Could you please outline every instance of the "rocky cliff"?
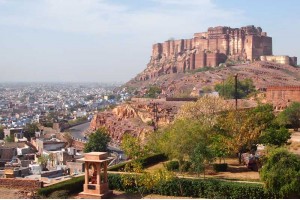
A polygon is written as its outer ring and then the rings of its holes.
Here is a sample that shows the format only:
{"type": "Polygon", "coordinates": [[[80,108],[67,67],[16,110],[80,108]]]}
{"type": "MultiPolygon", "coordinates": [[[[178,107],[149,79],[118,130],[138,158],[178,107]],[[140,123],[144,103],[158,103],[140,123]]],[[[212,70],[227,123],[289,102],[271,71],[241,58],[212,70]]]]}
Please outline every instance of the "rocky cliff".
{"type": "Polygon", "coordinates": [[[91,132],[101,127],[107,128],[113,141],[119,144],[124,134],[128,133],[136,137],[140,137],[143,141],[147,134],[152,132],[155,128],[163,126],[173,121],[176,114],[179,108],[184,102],[171,101],[167,101],[164,99],[155,99],[157,100],[145,99],[133,98],[132,101],[118,106],[112,110],[103,112],[96,114],[91,122],[90,127],[90,132],[91,132]]]}

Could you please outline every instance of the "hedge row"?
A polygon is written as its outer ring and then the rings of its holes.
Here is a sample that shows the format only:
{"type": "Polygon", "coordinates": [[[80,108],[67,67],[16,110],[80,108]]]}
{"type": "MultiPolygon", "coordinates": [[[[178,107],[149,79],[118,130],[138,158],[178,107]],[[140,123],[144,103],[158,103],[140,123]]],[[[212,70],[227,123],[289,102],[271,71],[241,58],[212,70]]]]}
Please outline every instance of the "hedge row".
{"type": "MultiPolygon", "coordinates": [[[[163,161],[167,160],[167,157],[163,154],[157,154],[150,156],[143,159],[142,160],[143,166],[144,168],[147,167],[151,166],[163,161]]],[[[125,166],[127,163],[131,163],[133,161],[129,161],[127,162],[121,163],[108,168],[108,171],[124,171],[125,166]]]]}
{"type": "MultiPolygon", "coordinates": [[[[157,194],[161,195],[170,196],[189,197],[198,198],[207,198],[211,199],[216,198],[221,198],[225,199],[229,198],[240,199],[253,199],[270,198],[274,198],[271,194],[267,194],[264,189],[262,184],[248,183],[234,182],[230,182],[221,180],[211,179],[194,179],[176,178],[168,182],[162,183],[156,186],[151,190],[145,192],[148,193],[157,194]]],[[[123,187],[121,177],[119,174],[109,174],[109,185],[111,189],[119,190],[127,192],[137,192],[137,188],[133,188],[123,187]]]]}
{"type": "MultiPolygon", "coordinates": [[[[247,183],[235,182],[231,182],[213,179],[193,179],[175,178],[173,180],[156,185],[155,187],[145,193],[150,193],[169,196],[189,197],[200,198],[211,198],[209,199],[218,198],[250,199],[263,198],[274,198],[272,195],[265,193],[263,186],[261,184],[247,183]]],[[[79,193],[83,190],[84,176],[81,176],[56,184],[50,186],[39,190],[38,193],[41,197],[46,197],[50,196],[53,192],[61,190],[67,190],[71,194],[79,193]]],[[[133,188],[128,186],[124,187],[120,174],[108,174],[109,185],[110,189],[118,190],[128,192],[137,192],[137,188],[133,188]]]]}
{"type": "Polygon", "coordinates": [[[143,167],[145,168],[156,164],[167,160],[167,157],[163,154],[157,154],[144,158],[142,162],[143,162],[143,167]]]}
{"type": "Polygon", "coordinates": [[[38,191],[38,195],[42,197],[46,197],[50,195],[54,192],[60,190],[65,190],[69,191],[69,194],[74,194],[83,191],[84,178],[86,177],[82,176],[79,176],[81,177],[75,177],[69,180],[57,183],[47,187],[39,189],[38,191]]]}

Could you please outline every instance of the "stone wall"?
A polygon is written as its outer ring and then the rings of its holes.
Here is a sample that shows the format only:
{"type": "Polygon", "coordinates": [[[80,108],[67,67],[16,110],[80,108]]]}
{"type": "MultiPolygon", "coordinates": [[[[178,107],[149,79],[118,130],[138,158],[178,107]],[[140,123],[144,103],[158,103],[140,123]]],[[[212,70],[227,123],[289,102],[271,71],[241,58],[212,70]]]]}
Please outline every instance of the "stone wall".
{"type": "Polygon", "coordinates": [[[53,177],[57,177],[62,175],[63,174],[63,170],[53,170],[51,171],[44,171],[41,173],[41,177],[51,177],[49,178],[53,177]]]}
{"type": "Polygon", "coordinates": [[[70,175],[76,174],[80,174],[80,173],[84,172],[85,168],[84,167],[84,163],[82,162],[67,162],[66,165],[69,170],[70,175]]]}
{"type": "Polygon", "coordinates": [[[274,62],[281,64],[283,64],[295,66],[297,65],[297,57],[291,57],[284,55],[282,56],[260,56],[260,59],[261,61],[274,62]]]}
{"type": "Polygon", "coordinates": [[[1,187],[14,188],[19,188],[29,190],[35,190],[43,187],[43,183],[41,181],[35,180],[18,179],[12,178],[0,178],[0,185],[1,187]]]}
{"type": "Polygon", "coordinates": [[[269,103],[272,103],[277,110],[281,110],[285,108],[292,102],[300,102],[300,86],[269,86],[271,87],[267,87],[266,97],[266,101],[269,103]]]}

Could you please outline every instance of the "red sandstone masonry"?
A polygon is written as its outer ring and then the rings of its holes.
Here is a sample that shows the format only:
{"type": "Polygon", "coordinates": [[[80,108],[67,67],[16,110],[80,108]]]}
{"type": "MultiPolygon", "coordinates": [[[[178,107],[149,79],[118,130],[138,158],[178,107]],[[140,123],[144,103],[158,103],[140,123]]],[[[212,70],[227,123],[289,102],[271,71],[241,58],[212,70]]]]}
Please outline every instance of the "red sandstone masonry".
{"type": "Polygon", "coordinates": [[[43,187],[43,182],[42,182],[38,180],[27,180],[23,179],[7,178],[0,178],[0,186],[2,187],[11,188],[15,188],[29,190],[35,190],[43,187]]]}
{"type": "Polygon", "coordinates": [[[267,90],[273,91],[284,90],[299,91],[300,91],[300,86],[271,86],[267,87],[267,90]]]}
{"type": "Polygon", "coordinates": [[[267,87],[266,98],[266,99],[268,103],[272,103],[278,110],[283,109],[288,106],[291,102],[300,102],[300,86],[269,86],[271,87],[267,87]]]}

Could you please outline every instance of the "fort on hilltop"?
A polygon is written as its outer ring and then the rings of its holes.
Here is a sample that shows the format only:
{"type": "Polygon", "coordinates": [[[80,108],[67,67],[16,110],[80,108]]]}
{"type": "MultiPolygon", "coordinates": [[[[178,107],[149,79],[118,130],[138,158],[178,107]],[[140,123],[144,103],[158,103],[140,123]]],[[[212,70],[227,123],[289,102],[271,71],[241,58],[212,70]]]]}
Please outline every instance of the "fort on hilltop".
{"type": "Polygon", "coordinates": [[[213,67],[225,62],[228,58],[234,61],[254,61],[262,59],[268,61],[280,61],[282,64],[297,65],[297,57],[279,56],[273,56],[272,43],[272,37],[267,36],[267,33],[262,31],[262,28],[251,25],[239,28],[234,28],[222,26],[208,28],[207,32],[195,33],[192,39],[169,40],[162,43],[153,44],[151,59],[147,66],[147,68],[134,79],[137,81],[143,81],[165,74],[184,72],[201,68],[205,66],[213,67]]]}

